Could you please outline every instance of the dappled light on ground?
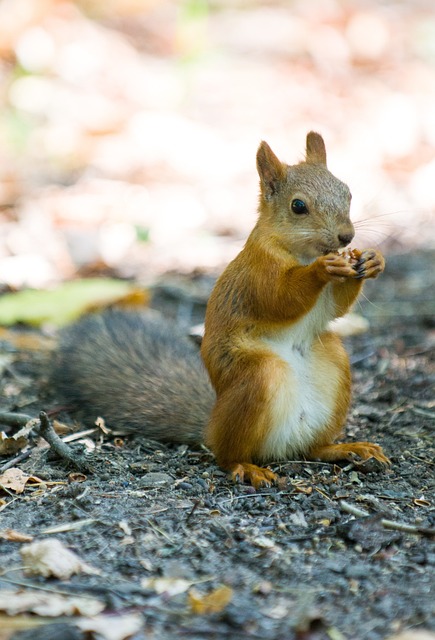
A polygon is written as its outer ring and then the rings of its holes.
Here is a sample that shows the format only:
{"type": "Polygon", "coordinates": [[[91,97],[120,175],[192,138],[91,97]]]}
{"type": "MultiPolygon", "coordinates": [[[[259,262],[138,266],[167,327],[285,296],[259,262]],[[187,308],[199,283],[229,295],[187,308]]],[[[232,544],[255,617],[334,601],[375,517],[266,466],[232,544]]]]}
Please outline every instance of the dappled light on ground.
{"type": "Polygon", "coordinates": [[[302,158],[306,130],[319,129],[326,139],[331,170],[350,185],[353,193],[353,217],[360,221],[358,245],[383,244],[388,253],[427,244],[434,229],[435,190],[435,82],[434,53],[435,15],[428,2],[277,2],[263,3],[150,0],[91,2],[1,0],[0,5],[0,68],[2,109],[0,115],[0,280],[13,287],[30,286],[41,287],[74,276],[79,268],[102,263],[118,274],[147,280],[169,269],[188,271],[196,268],[217,271],[238,251],[255,219],[257,184],[254,152],[264,137],[281,158],[292,164],[302,158]]]}

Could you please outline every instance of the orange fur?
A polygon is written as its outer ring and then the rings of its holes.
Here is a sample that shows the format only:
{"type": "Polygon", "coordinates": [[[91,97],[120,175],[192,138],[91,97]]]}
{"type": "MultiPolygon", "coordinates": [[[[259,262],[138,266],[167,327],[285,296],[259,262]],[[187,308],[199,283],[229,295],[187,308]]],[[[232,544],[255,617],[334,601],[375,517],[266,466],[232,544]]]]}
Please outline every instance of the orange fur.
{"type": "Polygon", "coordinates": [[[321,135],[312,132],[307,135],[306,161],[292,167],[280,162],[267,144],[261,143],[257,155],[257,166],[260,178],[259,218],[243,249],[219,278],[208,303],[202,352],[217,398],[206,433],[206,440],[215,454],[218,463],[236,478],[248,480],[256,487],[269,484],[277,478],[274,473],[255,464],[289,455],[299,455],[326,460],[347,457],[353,454],[387,460],[380,449],[366,443],[347,445],[332,444],[342,431],[350,402],[351,384],[348,358],[339,338],[327,331],[328,321],[345,313],[355,300],[361,288],[361,278],[374,277],[383,270],[383,257],[373,249],[362,252],[361,271],[357,273],[348,259],[333,253],[351,241],[354,231],[349,217],[350,189],[329,172],[326,166],[326,151],[321,135]]]}

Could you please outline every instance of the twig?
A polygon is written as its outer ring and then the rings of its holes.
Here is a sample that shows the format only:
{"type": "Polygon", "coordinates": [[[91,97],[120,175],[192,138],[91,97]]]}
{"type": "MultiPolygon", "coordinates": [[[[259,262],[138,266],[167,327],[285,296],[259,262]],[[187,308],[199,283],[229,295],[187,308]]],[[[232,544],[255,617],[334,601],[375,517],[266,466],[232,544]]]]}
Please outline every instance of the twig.
{"type": "Polygon", "coordinates": [[[0,422],[9,426],[16,427],[21,427],[26,425],[30,420],[35,419],[30,416],[26,414],[2,411],[0,414],[0,422]]]}
{"type": "MultiPolygon", "coordinates": [[[[421,534],[429,536],[435,536],[435,529],[419,527],[418,526],[382,518],[380,522],[385,529],[397,530],[402,532],[416,534],[421,534]]],[[[339,503],[342,510],[356,517],[363,518],[368,517],[370,514],[354,505],[342,500],[339,503]]]]}
{"type": "Polygon", "coordinates": [[[412,408],[411,406],[411,411],[416,414],[419,415],[433,419],[435,419],[435,412],[433,411],[428,410],[413,406],[412,408]]]}
{"type": "Polygon", "coordinates": [[[100,428],[94,427],[96,428],[91,428],[78,432],[73,433],[62,438],[62,442],[67,443],[72,442],[75,440],[77,440],[89,435],[100,432],[100,428]]]}
{"type": "MultiPolygon", "coordinates": [[[[270,493],[263,493],[258,492],[254,493],[237,495],[234,495],[230,498],[224,499],[220,501],[216,501],[216,505],[219,507],[227,503],[231,503],[237,500],[248,499],[252,499],[260,497],[274,497],[274,493],[268,492],[270,493]]],[[[295,490],[290,491],[280,491],[279,494],[280,496],[293,495],[295,494],[295,490]]]]}
{"type": "Polygon", "coordinates": [[[187,516],[185,521],[187,525],[188,524],[193,515],[201,503],[201,501],[200,500],[196,500],[193,505],[193,506],[191,510],[187,516]]]}
{"type": "Polygon", "coordinates": [[[0,507],[0,512],[4,510],[14,502],[20,498],[20,496],[16,496],[1,506],[0,507]]]}
{"type": "MultiPolygon", "coordinates": [[[[35,582],[27,581],[28,582],[16,580],[6,578],[2,572],[0,575],[0,582],[4,582],[15,586],[38,590],[50,593],[54,593],[71,597],[71,591],[66,590],[58,589],[57,588],[39,584],[35,582]]],[[[83,586],[81,586],[81,593],[76,592],[73,594],[85,599],[91,599],[95,597],[95,596],[83,592],[83,586]]]]}
{"type": "Polygon", "coordinates": [[[90,519],[85,519],[62,524],[44,529],[39,532],[39,535],[46,535],[72,531],[78,530],[84,527],[86,527],[98,521],[93,518],[88,518],[90,519]]]}
{"type": "Polygon", "coordinates": [[[17,456],[6,463],[0,467],[0,473],[2,473],[8,469],[15,466],[17,464],[25,459],[31,455],[33,450],[29,448],[26,451],[22,452],[17,456]]]}
{"type": "Polygon", "coordinates": [[[90,472],[91,468],[83,455],[77,454],[58,436],[51,425],[47,415],[44,411],[41,411],[39,415],[40,422],[39,435],[44,438],[53,450],[62,458],[66,460],[82,472],[90,472]]]}

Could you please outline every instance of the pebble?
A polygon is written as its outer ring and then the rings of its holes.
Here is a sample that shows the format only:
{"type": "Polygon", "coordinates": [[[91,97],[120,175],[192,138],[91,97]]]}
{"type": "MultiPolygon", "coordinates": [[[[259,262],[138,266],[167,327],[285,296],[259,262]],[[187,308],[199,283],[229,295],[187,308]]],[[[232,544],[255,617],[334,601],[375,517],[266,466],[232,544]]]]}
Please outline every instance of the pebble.
{"type": "Polygon", "coordinates": [[[179,488],[185,490],[189,490],[193,488],[193,486],[192,484],[188,482],[182,481],[177,484],[177,488],[179,488]]]}
{"type": "Polygon", "coordinates": [[[347,578],[359,579],[368,577],[370,571],[366,564],[356,563],[357,564],[348,565],[345,569],[345,574],[347,578]]]}
{"type": "Polygon", "coordinates": [[[140,478],[139,482],[139,486],[144,488],[148,488],[162,486],[172,483],[173,479],[167,474],[159,472],[151,472],[146,474],[140,478]]]}

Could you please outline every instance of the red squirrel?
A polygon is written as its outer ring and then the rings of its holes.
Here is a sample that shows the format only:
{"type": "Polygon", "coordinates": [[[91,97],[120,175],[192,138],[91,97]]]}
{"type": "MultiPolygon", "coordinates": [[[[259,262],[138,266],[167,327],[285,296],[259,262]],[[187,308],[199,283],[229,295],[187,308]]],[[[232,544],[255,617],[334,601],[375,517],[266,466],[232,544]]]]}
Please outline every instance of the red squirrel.
{"type": "Polygon", "coordinates": [[[386,464],[388,460],[378,445],[365,442],[337,444],[333,441],[341,434],[350,403],[351,383],[349,360],[339,337],[328,330],[328,322],[346,313],[359,295],[363,279],[375,277],[384,270],[384,260],[379,251],[372,249],[359,252],[356,263],[336,252],[353,241],[354,229],[349,214],[351,195],[348,187],[328,171],[323,137],[312,131],[307,136],[305,161],[291,167],[279,161],[266,142],[262,142],[257,152],[257,166],[260,179],[259,218],[243,249],[219,278],[208,302],[201,353],[217,395],[206,433],[206,440],[213,451],[220,466],[230,471],[233,477],[249,481],[256,487],[277,480],[274,473],[253,463],[286,459],[298,456],[327,461],[351,458],[355,454],[364,459],[373,457],[386,464]]]}
{"type": "Polygon", "coordinates": [[[257,167],[260,179],[259,218],[244,247],[218,278],[207,306],[201,354],[215,392],[215,396],[195,349],[177,328],[136,313],[117,311],[84,318],[63,333],[52,377],[54,388],[85,417],[103,415],[107,423],[157,439],[175,442],[196,442],[204,440],[214,453],[218,464],[236,480],[249,482],[256,488],[276,482],[277,474],[260,465],[296,457],[327,461],[374,457],[382,463],[390,464],[379,445],[367,442],[335,443],[343,430],[351,398],[350,361],[339,337],[328,329],[328,322],[346,313],[357,298],[364,279],[377,277],[384,270],[384,259],[378,250],[368,249],[340,255],[339,250],[351,243],[355,231],[349,216],[351,194],[348,187],[328,171],[324,139],[316,132],[307,134],[305,161],[290,166],[280,161],[265,141],[260,144],[257,154],[257,167]]]}

